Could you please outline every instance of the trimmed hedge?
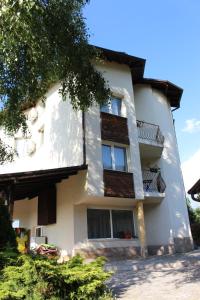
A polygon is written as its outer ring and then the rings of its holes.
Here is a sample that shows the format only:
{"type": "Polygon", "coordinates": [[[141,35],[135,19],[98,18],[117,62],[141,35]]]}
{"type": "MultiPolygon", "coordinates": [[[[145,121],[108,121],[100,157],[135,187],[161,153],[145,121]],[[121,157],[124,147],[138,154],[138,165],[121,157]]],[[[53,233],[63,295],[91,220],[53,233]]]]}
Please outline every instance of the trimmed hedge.
{"type": "Polygon", "coordinates": [[[105,262],[104,258],[99,258],[92,262],[87,264],[83,264],[83,260],[80,256],[76,256],[67,262],[59,264],[54,260],[36,256],[24,255],[20,255],[13,265],[5,266],[0,273],[0,300],[17,300],[21,299],[32,300],[49,300],[47,299],[56,300],[64,299],[75,300],[89,300],[108,299],[107,296],[105,281],[109,278],[111,274],[102,270],[105,262]]]}

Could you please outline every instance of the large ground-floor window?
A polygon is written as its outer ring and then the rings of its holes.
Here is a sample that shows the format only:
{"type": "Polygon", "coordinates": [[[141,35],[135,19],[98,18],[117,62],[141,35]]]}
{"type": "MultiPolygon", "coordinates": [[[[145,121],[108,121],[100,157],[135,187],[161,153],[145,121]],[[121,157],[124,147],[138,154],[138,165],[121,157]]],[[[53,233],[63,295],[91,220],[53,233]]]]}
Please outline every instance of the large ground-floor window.
{"type": "Polygon", "coordinates": [[[99,209],[88,209],[87,212],[88,235],[88,239],[110,238],[114,238],[127,239],[133,238],[135,234],[134,232],[134,228],[133,211],[127,210],[119,210],[99,209]]]}

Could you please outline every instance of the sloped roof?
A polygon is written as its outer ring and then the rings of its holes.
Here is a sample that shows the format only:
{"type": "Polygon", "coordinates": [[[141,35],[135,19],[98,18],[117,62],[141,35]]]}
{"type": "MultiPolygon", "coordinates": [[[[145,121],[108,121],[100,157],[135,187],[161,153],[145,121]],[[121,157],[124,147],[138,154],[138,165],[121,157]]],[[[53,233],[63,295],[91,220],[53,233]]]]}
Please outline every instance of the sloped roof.
{"type": "Polygon", "coordinates": [[[170,81],[153,79],[149,78],[140,78],[138,79],[133,81],[134,84],[148,84],[152,86],[152,88],[156,89],[160,91],[167,97],[169,101],[171,106],[174,107],[178,108],[180,107],[180,103],[183,91],[183,89],[172,83],[170,81]]]}
{"type": "Polygon", "coordinates": [[[199,194],[200,192],[200,178],[190,189],[188,192],[188,194],[192,194],[190,195],[194,194],[192,195],[199,194]]]}
{"type": "MultiPolygon", "coordinates": [[[[154,79],[148,78],[144,78],[144,73],[146,60],[145,59],[130,55],[124,52],[116,51],[104,48],[98,46],[90,45],[97,48],[101,53],[101,58],[110,62],[116,62],[120,64],[124,64],[130,67],[131,72],[132,76],[133,84],[149,84],[154,88],[164,93],[170,102],[171,107],[179,108],[180,107],[180,103],[183,91],[183,89],[177,86],[171,82],[166,80],[154,79]]],[[[25,109],[35,106],[35,103],[28,103],[25,105],[25,109]]]]}
{"type": "Polygon", "coordinates": [[[116,51],[100,47],[96,46],[94,46],[102,52],[101,57],[106,60],[111,62],[113,61],[119,63],[124,64],[129,66],[131,70],[133,79],[143,78],[144,71],[145,67],[145,63],[146,61],[145,59],[134,56],[128,55],[127,53],[123,52],[116,51]]]}

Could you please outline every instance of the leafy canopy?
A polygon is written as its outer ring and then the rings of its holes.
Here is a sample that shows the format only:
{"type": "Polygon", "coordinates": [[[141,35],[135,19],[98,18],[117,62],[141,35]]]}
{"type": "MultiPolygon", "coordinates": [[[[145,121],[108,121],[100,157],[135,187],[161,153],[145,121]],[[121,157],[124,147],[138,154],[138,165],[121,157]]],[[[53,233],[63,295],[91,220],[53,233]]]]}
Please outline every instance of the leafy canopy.
{"type": "Polygon", "coordinates": [[[0,126],[3,126],[7,132],[12,133],[16,132],[21,126],[26,127],[25,118],[23,113],[23,109],[27,104],[34,103],[39,99],[43,97],[45,93],[54,82],[61,82],[61,93],[64,100],[69,94],[69,98],[74,108],[85,110],[93,103],[103,104],[109,97],[109,89],[102,75],[94,67],[92,62],[100,57],[96,48],[88,45],[88,40],[89,36],[83,16],[82,9],[90,1],[86,0],[0,0],[0,106],[1,110],[0,117],[0,126]]]}

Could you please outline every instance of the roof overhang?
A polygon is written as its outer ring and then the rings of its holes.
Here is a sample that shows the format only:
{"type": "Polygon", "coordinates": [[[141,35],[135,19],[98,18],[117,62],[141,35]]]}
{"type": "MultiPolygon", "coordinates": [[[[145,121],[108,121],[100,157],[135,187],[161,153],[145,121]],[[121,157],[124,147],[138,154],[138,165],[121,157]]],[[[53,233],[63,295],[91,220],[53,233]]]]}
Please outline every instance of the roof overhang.
{"type": "Polygon", "coordinates": [[[79,171],[87,169],[87,165],[79,165],[81,166],[76,166],[61,168],[50,169],[25,172],[13,173],[0,174],[0,191],[5,191],[6,193],[8,189],[12,189],[12,196],[14,201],[26,198],[31,198],[35,197],[46,187],[50,185],[55,184],[63,180],[68,178],[69,176],[76,175],[79,171]]]}
{"type": "Polygon", "coordinates": [[[183,89],[172,83],[168,81],[164,80],[160,80],[148,78],[139,78],[141,79],[133,80],[133,84],[146,84],[151,85],[151,87],[160,91],[167,97],[170,103],[171,107],[179,108],[180,107],[180,103],[183,91],[183,89]]]}
{"type": "Polygon", "coordinates": [[[101,58],[110,62],[116,62],[120,64],[124,64],[129,66],[131,70],[132,76],[133,79],[135,80],[139,78],[143,78],[144,71],[145,67],[146,60],[145,59],[129,55],[124,52],[115,51],[108,49],[96,46],[94,47],[99,50],[101,53],[101,58]]]}
{"type": "Polygon", "coordinates": [[[200,202],[200,199],[196,198],[195,195],[200,194],[200,178],[192,187],[188,192],[188,194],[190,194],[193,200],[199,202],[200,202]]]}

